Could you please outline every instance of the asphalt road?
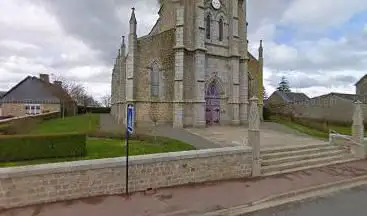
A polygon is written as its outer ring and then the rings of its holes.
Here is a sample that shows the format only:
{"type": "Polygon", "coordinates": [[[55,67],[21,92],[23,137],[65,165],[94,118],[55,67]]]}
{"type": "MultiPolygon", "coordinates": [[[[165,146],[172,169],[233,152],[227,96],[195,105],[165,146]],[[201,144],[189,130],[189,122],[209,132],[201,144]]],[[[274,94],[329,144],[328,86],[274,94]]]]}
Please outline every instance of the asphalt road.
{"type": "Polygon", "coordinates": [[[272,208],[253,213],[248,214],[245,216],[367,216],[367,185],[363,186],[344,191],[332,194],[322,197],[311,199],[272,208]]]}

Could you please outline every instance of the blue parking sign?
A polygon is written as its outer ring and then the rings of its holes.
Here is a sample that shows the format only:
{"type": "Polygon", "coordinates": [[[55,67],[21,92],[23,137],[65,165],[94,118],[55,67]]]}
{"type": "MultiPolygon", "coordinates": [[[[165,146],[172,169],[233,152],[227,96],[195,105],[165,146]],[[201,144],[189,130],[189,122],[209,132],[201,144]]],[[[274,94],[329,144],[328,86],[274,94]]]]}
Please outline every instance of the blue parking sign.
{"type": "Polygon", "coordinates": [[[130,134],[132,134],[134,129],[134,114],[135,116],[134,105],[132,104],[128,104],[127,107],[127,129],[130,134]]]}

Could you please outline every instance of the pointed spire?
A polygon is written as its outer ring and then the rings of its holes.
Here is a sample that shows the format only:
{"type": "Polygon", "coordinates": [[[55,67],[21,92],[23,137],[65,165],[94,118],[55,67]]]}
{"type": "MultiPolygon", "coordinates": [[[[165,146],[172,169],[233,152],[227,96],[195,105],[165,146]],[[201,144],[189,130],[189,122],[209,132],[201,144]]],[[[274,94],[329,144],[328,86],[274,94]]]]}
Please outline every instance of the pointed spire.
{"type": "Polygon", "coordinates": [[[125,43],[125,36],[122,36],[121,49],[124,50],[126,46],[125,43]]]}
{"type": "Polygon", "coordinates": [[[132,11],[130,21],[130,34],[136,35],[137,25],[137,23],[135,15],[135,8],[132,8],[132,11]]]}
{"type": "Polygon", "coordinates": [[[125,36],[122,36],[122,40],[121,47],[125,47],[125,36]]]}
{"type": "Polygon", "coordinates": [[[262,42],[264,41],[260,40],[260,44],[258,52],[259,52],[259,58],[263,58],[263,47],[262,42]]]}
{"type": "Polygon", "coordinates": [[[123,57],[125,56],[125,51],[126,47],[125,42],[125,36],[122,36],[122,39],[120,51],[120,56],[123,57]]]}
{"type": "Polygon", "coordinates": [[[130,21],[130,24],[137,24],[137,23],[135,15],[135,9],[133,6],[131,16],[129,23],[130,21]]]}

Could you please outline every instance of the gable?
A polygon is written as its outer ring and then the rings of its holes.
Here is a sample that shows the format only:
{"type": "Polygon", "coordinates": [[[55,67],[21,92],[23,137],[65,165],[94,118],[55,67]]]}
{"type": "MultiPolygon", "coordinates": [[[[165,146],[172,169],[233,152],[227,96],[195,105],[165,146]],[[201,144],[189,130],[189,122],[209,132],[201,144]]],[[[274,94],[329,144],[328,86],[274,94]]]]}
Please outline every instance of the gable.
{"type": "Polygon", "coordinates": [[[0,91],[0,100],[6,93],[7,92],[0,91]]]}
{"type": "Polygon", "coordinates": [[[356,86],[360,85],[362,82],[366,80],[367,76],[367,74],[363,76],[363,77],[359,79],[355,85],[356,86]]]}
{"type": "Polygon", "coordinates": [[[253,79],[254,79],[258,76],[260,67],[259,68],[259,63],[257,59],[249,52],[248,53],[249,59],[248,66],[249,76],[253,79]]]}
{"type": "Polygon", "coordinates": [[[45,86],[38,78],[30,76],[23,80],[6,93],[1,100],[4,103],[56,103],[60,103],[60,101],[57,97],[53,95],[50,89],[46,88],[45,86]]]}

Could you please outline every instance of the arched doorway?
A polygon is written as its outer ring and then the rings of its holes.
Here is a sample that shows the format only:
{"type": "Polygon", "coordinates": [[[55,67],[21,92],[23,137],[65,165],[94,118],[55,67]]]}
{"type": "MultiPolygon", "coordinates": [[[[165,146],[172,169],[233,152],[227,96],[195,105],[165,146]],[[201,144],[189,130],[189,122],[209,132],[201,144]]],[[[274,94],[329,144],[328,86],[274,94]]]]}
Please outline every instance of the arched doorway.
{"type": "Polygon", "coordinates": [[[216,82],[217,81],[213,81],[207,86],[205,94],[206,106],[206,124],[208,125],[212,125],[219,124],[220,116],[220,91],[218,85],[216,82]]]}

